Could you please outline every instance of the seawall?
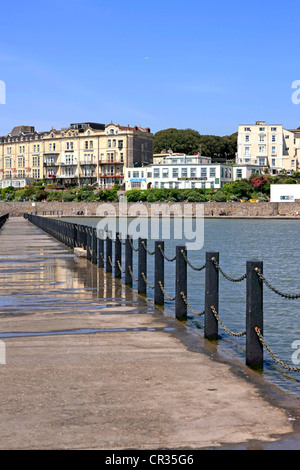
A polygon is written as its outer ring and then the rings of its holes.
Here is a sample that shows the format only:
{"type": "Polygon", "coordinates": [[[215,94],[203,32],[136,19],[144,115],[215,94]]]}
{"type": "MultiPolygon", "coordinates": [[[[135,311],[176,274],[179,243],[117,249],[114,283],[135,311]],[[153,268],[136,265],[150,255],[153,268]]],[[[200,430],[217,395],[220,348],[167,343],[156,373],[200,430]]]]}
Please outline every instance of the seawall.
{"type": "MultiPolygon", "coordinates": [[[[300,202],[288,203],[289,202],[277,203],[264,202],[256,203],[244,202],[246,203],[232,202],[221,203],[211,202],[203,204],[199,203],[186,203],[182,202],[174,203],[169,202],[146,203],[142,202],[138,207],[138,203],[128,203],[127,207],[129,215],[135,216],[139,214],[144,215],[162,212],[168,214],[172,209],[177,208],[177,214],[187,214],[196,215],[198,206],[204,205],[204,215],[207,217],[218,217],[221,211],[226,211],[228,217],[295,217],[298,211],[300,216],[300,202]],[[137,214],[136,209],[139,211],[137,214]]],[[[108,203],[102,202],[38,202],[32,203],[31,201],[19,202],[14,201],[10,202],[0,201],[0,215],[7,213],[12,217],[22,216],[26,212],[49,216],[76,216],[80,215],[87,216],[106,215],[108,209],[119,216],[119,203],[113,202],[108,203]]]]}

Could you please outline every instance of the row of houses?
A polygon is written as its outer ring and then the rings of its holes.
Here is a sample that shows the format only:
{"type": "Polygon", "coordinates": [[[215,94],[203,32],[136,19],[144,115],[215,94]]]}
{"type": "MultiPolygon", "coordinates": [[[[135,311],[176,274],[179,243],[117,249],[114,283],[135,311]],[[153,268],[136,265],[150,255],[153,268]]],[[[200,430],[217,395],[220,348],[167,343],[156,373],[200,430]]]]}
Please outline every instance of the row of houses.
{"type": "Polygon", "coordinates": [[[81,186],[87,184],[98,185],[104,188],[111,187],[115,184],[123,185],[124,181],[125,168],[139,164],[151,163],[153,154],[153,135],[148,128],[122,126],[113,123],[107,124],[86,122],[71,124],[68,128],[57,130],[53,128],[48,132],[37,132],[33,126],[17,126],[6,136],[0,138],[0,180],[4,186],[11,183],[14,187],[23,181],[43,180],[47,183],[56,182],[56,183],[81,186]]]}
{"type": "Polygon", "coordinates": [[[53,128],[46,132],[37,132],[33,126],[17,126],[6,136],[0,137],[0,187],[13,186],[23,186],[33,181],[43,179],[47,184],[52,182],[68,185],[82,186],[87,184],[104,189],[112,188],[115,183],[127,189],[168,188],[222,188],[226,183],[249,177],[255,173],[262,174],[266,172],[276,174],[284,170],[291,173],[299,169],[300,141],[300,130],[285,130],[282,125],[267,124],[263,121],[258,121],[252,125],[239,125],[238,132],[236,161],[230,163],[217,163],[200,154],[188,155],[166,151],[159,154],[153,154],[153,135],[149,128],[122,126],[113,123],[105,124],[91,122],[73,123],[67,128],[57,130],[53,128]]]}

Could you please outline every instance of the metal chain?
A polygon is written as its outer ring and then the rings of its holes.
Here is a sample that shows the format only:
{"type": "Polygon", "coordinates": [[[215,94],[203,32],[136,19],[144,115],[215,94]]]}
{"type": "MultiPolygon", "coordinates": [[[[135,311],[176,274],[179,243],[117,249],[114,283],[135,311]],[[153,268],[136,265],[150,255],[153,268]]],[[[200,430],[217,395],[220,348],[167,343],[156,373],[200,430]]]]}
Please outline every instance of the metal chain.
{"type": "Polygon", "coordinates": [[[122,273],[125,273],[125,270],[123,270],[121,264],[119,260],[117,260],[117,263],[119,268],[122,273]]]}
{"type": "Polygon", "coordinates": [[[266,349],[275,361],[276,362],[283,367],[288,370],[293,371],[299,372],[300,370],[300,368],[290,366],[286,364],[282,361],[278,359],[275,355],[270,349],[267,345],[263,337],[259,328],[257,327],[256,326],[255,330],[259,339],[260,340],[262,344],[266,349]]]}
{"type": "Polygon", "coordinates": [[[124,242],[122,242],[120,234],[118,234],[119,242],[120,240],[121,245],[126,245],[126,241],[124,242]]]}
{"type": "Polygon", "coordinates": [[[205,312],[205,310],[201,312],[196,312],[190,305],[184,293],[182,292],[180,293],[183,300],[186,305],[192,313],[198,316],[200,316],[204,314],[205,312]]]}
{"type": "Polygon", "coordinates": [[[158,247],[163,257],[168,261],[172,262],[176,259],[176,255],[174,258],[168,258],[165,254],[165,253],[162,249],[161,245],[158,245],[158,247]]]}
{"type": "Polygon", "coordinates": [[[235,278],[237,279],[232,278],[224,272],[218,264],[215,258],[213,256],[212,260],[217,270],[219,270],[224,277],[228,280],[232,282],[240,282],[247,278],[247,274],[246,273],[242,276],[239,278],[235,278]]]}
{"type": "Polygon", "coordinates": [[[161,281],[158,281],[158,284],[161,289],[161,290],[165,296],[168,300],[173,301],[175,300],[176,296],[172,298],[168,296],[168,294],[166,293],[162,284],[161,281]]]}
{"type": "Polygon", "coordinates": [[[224,324],[221,320],[217,313],[215,308],[213,307],[215,306],[211,306],[211,309],[216,319],[227,332],[231,335],[236,337],[240,337],[245,335],[246,333],[246,331],[239,333],[235,333],[229,330],[224,324]]]}
{"type": "Polygon", "coordinates": [[[104,264],[105,264],[105,260],[103,256],[102,252],[100,252],[100,256],[104,264]]]}
{"type": "Polygon", "coordinates": [[[131,246],[133,250],[137,252],[138,250],[138,248],[135,248],[132,241],[131,237],[129,237],[129,241],[131,246]]]}
{"type": "Polygon", "coordinates": [[[112,268],[114,268],[114,265],[112,263],[111,258],[112,257],[108,256],[108,260],[112,268]]]}
{"type": "Polygon", "coordinates": [[[267,286],[270,289],[274,292],[283,297],[289,299],[298,299],[300,298],[300,294],[296,294],[294,295],[290,294],[286,294],[281,292],[277,289],[275,288],[268,282],[259,269],[260,268],[255,268],[255,270],[258,276],[267,286]]]}
{"type": "Polygon", "coordinates": [[[131,276],[134,281],[138,282],[138,279],[135,278],[133,274],[131,266],[128,266],[129,271],[131,276]]]}
{"type": "Polygon", "coordinates": [[[202,266],[198,268],[192,265],[190,261],[188,259],[184,250],[181,250],[181,253],[186,262],[193,270],[197,271],[201,271],[206,268],[206,264],[205,264],[202,266]]]}
{"type": "Polygon", "coordinates": [[[149,251],[149,250],[146,246],[144,241],[141,242],[146,252],[150,255],[154,255],[155,253],[155,251],[151,252],[153,251],[149,251]]]}
{"type": "Polygon", "coordinates": [[[151,286],[153,285],[150,285],[144,273],[142,271],[141,275],[143,278],[145,282],[148,286],[149,288],[154,289],[155,287],[155,285],[151,286]]]}

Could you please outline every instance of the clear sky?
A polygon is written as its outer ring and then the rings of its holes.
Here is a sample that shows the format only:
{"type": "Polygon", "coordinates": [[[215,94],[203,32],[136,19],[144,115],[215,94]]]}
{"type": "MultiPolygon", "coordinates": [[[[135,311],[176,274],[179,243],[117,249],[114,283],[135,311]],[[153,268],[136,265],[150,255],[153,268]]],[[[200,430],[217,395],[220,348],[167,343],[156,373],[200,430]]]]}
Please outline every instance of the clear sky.
{"type": "Polygon", "coordinates": [[[152,132],[172,127],[180,129],[191,128],[203,134],[225,135],[236,132],[238,125],[263,120],[293,128],[300,126],[300,106],[292,103],[292,82],[300,79],[299,42],[299,1],[289,0],[284,2],[252,0],[248,2],[216,0],[212,2],[199,0],[172,1],[112,0],[67,0],[44,2],[34,0],[22,1],[2,2],[0,25],[0,79],[6,83],[6,104],[0,104],[0,135],[6,135],[16,124],[34,125],[38,131],[67,127],[70,123],[88,121],[150,127],[152,132]]]}

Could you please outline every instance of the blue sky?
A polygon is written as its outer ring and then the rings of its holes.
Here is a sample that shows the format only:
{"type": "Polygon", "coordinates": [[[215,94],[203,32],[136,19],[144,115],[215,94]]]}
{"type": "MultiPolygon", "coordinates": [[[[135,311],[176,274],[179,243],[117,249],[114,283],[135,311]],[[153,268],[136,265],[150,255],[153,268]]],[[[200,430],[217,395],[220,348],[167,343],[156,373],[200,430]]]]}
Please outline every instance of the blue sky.
{"type": "Polygon", "coordinates": [[[18,124],[34,125],[39,131],[66,127],[72,122],[91,121],[105,123],[111,122],[149,127],[153,133],[173,126],[179,129],[192,128],[203,134],[225,135],[236,132],[238,124],[263,120],[292,128],[300,126],[300,106],[292,103],[292,82],[300,79],[298,2],[287,0],[283,3],[266,0],[246,2],[234,1],[156,1],[146,2],[140,1],[64,0],[45,3],[29,0],[4,3],[0,20],[0,79],[6,83],[6,105],[0,105],[0,135],[5,135],[18,124]]]}

